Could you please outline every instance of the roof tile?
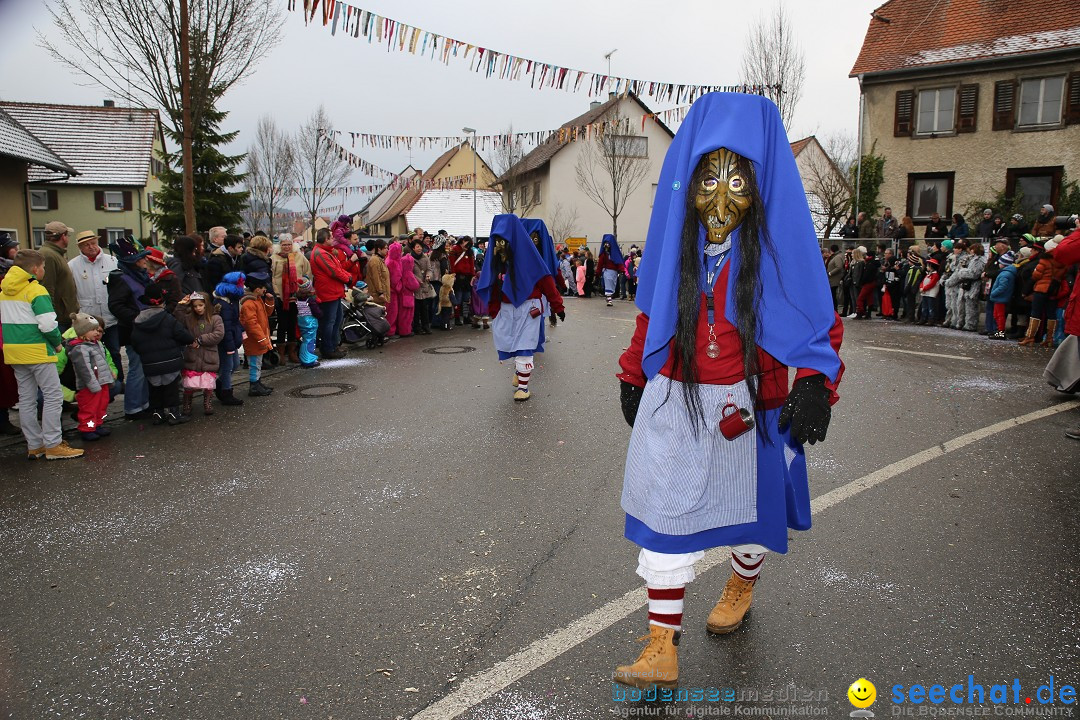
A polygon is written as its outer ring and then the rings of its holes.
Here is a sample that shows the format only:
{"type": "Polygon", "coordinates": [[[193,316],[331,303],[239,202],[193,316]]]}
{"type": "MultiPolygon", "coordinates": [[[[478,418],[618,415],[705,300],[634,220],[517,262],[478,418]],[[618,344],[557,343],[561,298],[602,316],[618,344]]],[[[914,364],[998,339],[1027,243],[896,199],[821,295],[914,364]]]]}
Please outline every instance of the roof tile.
{"type": "MultiPolygon", "coordinates": [[[[149,174],[154,139],[159,127],[157,111],[143,108],[113,108],[101,106],[81,106],[0,101],[0,110],[5,111],[76,169],[80,174],[70,179],[50,182],[73,185],[145,186],[149,174]]],[[[29,180],[37,181],[47,180],[53,173],[43,169],[31,168],[29,180]]]]}
{"type": "Polygon", "coordinates": [[[860,53],[851,71],[850,76],[916,67],[938,65],[1080,46],[1080,3],[1075,0],[889,0],[875,10],[869,24],[860,53]]]}

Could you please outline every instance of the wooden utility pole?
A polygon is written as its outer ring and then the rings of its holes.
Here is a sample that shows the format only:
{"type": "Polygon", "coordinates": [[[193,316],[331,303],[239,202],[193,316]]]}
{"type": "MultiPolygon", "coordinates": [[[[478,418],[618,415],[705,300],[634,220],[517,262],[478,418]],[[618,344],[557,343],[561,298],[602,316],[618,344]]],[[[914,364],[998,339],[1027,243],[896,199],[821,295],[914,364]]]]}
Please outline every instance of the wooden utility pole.
{"type": "Polygon", "coordinates": [[[190,234],[197,232],[194,202],[193,169],[193,134],[191,104],[191,78],[188,0],[179,0],[180,22],[179,38],[180,52],[180,78],[183,132],[182,137],[182,169],[185,233],[190,234]]]}

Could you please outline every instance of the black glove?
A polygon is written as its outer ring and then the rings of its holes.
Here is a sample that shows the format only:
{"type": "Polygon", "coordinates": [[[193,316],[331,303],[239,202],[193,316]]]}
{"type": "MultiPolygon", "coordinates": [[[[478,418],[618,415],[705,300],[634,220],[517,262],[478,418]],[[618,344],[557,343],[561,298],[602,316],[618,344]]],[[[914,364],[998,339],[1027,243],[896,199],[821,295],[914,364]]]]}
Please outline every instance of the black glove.
{"type": "Polygon", "coordinates": [[[814,444],[825,439],[828,426],[831,418],[830,391],[825,385],[826,379],[824,375],[817,374],[796,380],[782,409],[778,423],[781,430],[790,425],[791,434],[798,442],[814,444]]]}
{"type": "Polygon", "coordinates": [[[622,411],[625,419],[628,424],[633,427],[644,390],[644,388],[636,386],[624,381],[620,381],[621,388],[620,399],[622,411]]]}
{"type": "Polygon", "coordinates": [[[558,312],[557,315],[560,321],[565,321],[566,316],[565,312],[558,312]]]}

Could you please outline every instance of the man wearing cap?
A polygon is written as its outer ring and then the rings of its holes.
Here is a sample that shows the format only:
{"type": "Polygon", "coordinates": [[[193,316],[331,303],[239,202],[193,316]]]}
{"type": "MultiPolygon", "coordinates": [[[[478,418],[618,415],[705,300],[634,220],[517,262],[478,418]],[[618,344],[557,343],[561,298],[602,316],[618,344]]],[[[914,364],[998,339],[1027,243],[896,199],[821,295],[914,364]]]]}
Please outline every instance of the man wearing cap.
{"type": "Polygon", "coordinates": [[[45,258],[45,275],[41,282],[48,292],[53,302],[61,332],[65,331],[71,326],[70,315],[80,310],[76,289],[72,274],[67,262],[66,252],[69,244],[69,233],[75,231],[64,223],[59,221],[51,221],[45,225],[45,241],[42,246],[41,250],[45,258]]]}
{"type": "Polygon", "coordinates": [[[1053,206],[1049,204],[1044,204],[1041,209],[1036,221],[1031,230],[1031,234],[1037,238],[1049,238],[1054,236],[1056,232],[1054,220],[1055,210],[1053,206]]]}
{"type": "Polygon", "coordinates": [[[108,275],[119,267],[116,258],[100,250],[100,239],[96,232],[87,230],[79,233],[76,238],[79,254],[67,262],[75,284],[80,311],[104,320],[105,324],[102,341],[111,356],[117,370],[117,381],[123,381],[123,373],[120,352],[119,330],[116,317],[108,309],[108,275]]]}

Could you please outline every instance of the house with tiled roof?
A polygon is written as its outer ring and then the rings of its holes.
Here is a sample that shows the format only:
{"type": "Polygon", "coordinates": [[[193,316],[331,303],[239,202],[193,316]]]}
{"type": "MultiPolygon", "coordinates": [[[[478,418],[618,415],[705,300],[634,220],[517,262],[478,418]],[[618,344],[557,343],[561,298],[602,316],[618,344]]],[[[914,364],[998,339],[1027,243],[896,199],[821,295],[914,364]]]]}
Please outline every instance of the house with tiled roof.
{"type": "Polygon", "coordinates": [[[593,101],[586,112],[568,121],[498,178],[505,195],[504,208],[542,219],[552,231],[567,236],[553,238],[558,243],[572,237],[599,241],[603,234],[612,232],[612,219],[605,210],[587,198],[577,186],[577,166],[586,143],[592,142],[592,128],[616,117],[629,121],[617,137],[617,146],[646,160],[649,166],[645,178],[629,196],[618,220],[618,239],[623,249],[635,244],[642,248],[648,227],[652,205],[662,163],[674,134],[637,95],[630,93],[616,95],[612,92],[606,102],[593,101]]]}
{"type": "Polygon", "coordinates": [[[0,232],[6,232],[23,246],[28,246],[30,235],[29,225],[30,211],[26,187],[31,172],[45,171],[62,178],[77,174],[76,170],[56,152],[11,116],[0,108],[0,232]]]}
{"type": "MultiPolygon", "coordinates": [[[[164,138],[158,112],[152,109],[115,107],[109,100],[103,106],[81,106],[40,103],[0,101],[0,109],[71,166],[74,172],[62,175],[43,165],[33,165],[28,171],[26,191],[30,218],[30,232],[35,248],[42,242],[45,223],[59,219],[78,231],[95,230],[107,241],[128,234],[143,239],[152,237],[152,227],[142,213],[153,208],[153,195],[161,187],[157,177],[163,167],[160,158],[164,138]]],[[[69,254],[78,253],[75,244],[70,243],[69,254]]]]}
{"type": "MultiPolygon", "coordinates": [[[[489,189],[495,182],[495,175],[480,155],[474,151],[471,143],[466,141],[449,149],[437,158],[419,178],[420,183],[428,183],[433,187],[404,187],[391,198],[382,212],[368,222],[366,227],[373,236],[395,236],[411,231],[417,227],[432,230],[409,218],[409,214],[426,193],[435,189],[451,189],[437,187],[438,181],[458,182],[462,186],[454,189],[469,189],[468,203],[470,216],[472,211],[472,190],[476,190],[478,194],[494,192],[489,189]],[[465,181],[461,178],[472,178],[465,181]]],[[[477,226],[480,237],[485,235],[490,226],[490,220],[487,228],[477,226]]],[[[471,224],[468,233],[472,234],[471,224]]]]}
{"type": "Polygon", "coordinates": [[[890,0],[873,11],[861,49],[850,74],[860,82],[863,104],[862,153],[873,147],[886,159],[880,201],[924,224],[934,211],[947,218],[973,201],[990,198],[1003,189],[1010,197],[1021,193],[1025,212],[1032,216],[1043,203],[1058,204],[1064,178],[1080,180],[1080,4],[1074,0],[890,0]]]}
{"type": "MultiPolygon", "coordinates": [[[[358,211],[354,214],[354,224],[358,229],[368,227],[388,209],[404,190],[403,188],[394,188],[392,184],[387,184],[380,192],[376,194],[358,211]]],[[[410,164],[397,175],[404,180],[408,180],[423,174],[410,164]]]]}
{"type": "Polygon", "coordinates": [[[849,181],[815,136],[811,135],[790,143],[818,235],[823,238],[837,237],[849,210],[852,191],[849,181]]]}

